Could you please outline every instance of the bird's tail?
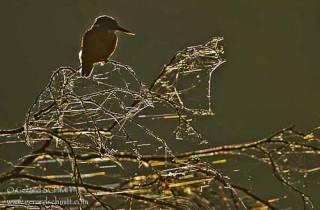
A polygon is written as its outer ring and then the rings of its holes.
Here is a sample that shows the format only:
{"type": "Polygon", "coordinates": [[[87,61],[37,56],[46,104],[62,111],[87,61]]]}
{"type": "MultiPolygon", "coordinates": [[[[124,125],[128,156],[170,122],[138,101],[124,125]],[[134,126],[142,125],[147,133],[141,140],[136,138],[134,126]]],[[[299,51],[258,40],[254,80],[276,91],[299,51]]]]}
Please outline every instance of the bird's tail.
{"type": "Polygon", "coordinates": [[[81,66],[81,75],[84,77],[89,77],[91,75],[93,68],[93,64],[91,63],[82,63],[81,66]]]}

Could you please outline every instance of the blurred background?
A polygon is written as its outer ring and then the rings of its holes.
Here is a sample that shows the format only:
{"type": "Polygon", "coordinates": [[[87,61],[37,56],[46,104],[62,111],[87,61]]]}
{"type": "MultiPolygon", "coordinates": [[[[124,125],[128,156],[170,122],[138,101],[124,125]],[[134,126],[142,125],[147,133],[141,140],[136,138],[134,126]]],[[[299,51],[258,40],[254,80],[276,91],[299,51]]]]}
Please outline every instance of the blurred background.
{"type": "MultiPolygon", "coordinates": [[[[81,36],[92,23],[95,17],[104,14],[110,15],[116,18],[122,26],[136,33],[135,37],[120,36],[118,48],[112,59],[125,63],[133,67],[141,79],[147,83],[152,81],[158,74],[163,65],[168,62],[175,52],[188,46],[204,43],[214,36],[223,36],[226,63],[214,73],[214,106],[215,116],[199,122],[199,128],[211,145],[218,145],[244,142],[250,140],[265,137],[282,128],[294,125],[301,130],[306,131],[320,125],[320,98],[318,92],[320,88],[320,75],[318,59],[320,46],[320,2],[314,1],[285,0],[281,1],[228,1],[206,0],[199,1],[169,0],[156,1],[142,0],[119,1],[115,0],[58,0],[52,1],[32,0],[5,0],[0,2],[0,49],[1,72],[0,81],[0,129],[14,128],[22,125],[26,112],[48,80],[52,72],[60,66],[79,66],[78,53],[80,49],[81,36]]],[[[188,150],[182,147],[177,150],[188,150]]]]}

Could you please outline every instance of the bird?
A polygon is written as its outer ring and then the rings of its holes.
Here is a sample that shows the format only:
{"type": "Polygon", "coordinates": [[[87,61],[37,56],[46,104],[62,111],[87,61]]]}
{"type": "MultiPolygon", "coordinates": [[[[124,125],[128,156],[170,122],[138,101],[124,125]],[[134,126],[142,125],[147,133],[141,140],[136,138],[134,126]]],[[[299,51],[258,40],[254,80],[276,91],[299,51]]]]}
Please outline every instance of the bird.
{"type": "Polygon", "coordinates": [[[110,57],[111,57],[117,46],[118,38],[115,32],[121,32],[128,35],[135,35],[135,34],[124,28],[119,25],[119,24],[112,16],[103,15],[96,18],[92,26],[86,31],[82,37],[81,44],[81,49],[79,53],[79,57],[81,65],[80,70],[82,77],[89,77],[92,73],[95,64],[100,63],[107,63],[110,57]]]}

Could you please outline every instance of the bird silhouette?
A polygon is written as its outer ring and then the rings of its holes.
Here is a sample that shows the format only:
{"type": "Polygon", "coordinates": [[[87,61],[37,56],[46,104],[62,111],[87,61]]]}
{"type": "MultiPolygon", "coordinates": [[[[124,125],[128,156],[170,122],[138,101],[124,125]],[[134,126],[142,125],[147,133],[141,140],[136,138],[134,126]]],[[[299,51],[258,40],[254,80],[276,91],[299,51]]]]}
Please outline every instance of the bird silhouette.
{"type": "Polygon", "coordinates": [[[114,18],[109,16],[104,15],[96,18],[93,24],[84,34],[82,38],[81,45],[81,50],[79,54],[79,57],[81,65],[81,75],[84,77],[89,77],[93,70],[94,65],[101,62],[106,63],[113,53],[116,48],[118,40],[116,32],[122,32],[129,35],[134,35],[133,33],[126,29],[120,26],[114,18]]]}

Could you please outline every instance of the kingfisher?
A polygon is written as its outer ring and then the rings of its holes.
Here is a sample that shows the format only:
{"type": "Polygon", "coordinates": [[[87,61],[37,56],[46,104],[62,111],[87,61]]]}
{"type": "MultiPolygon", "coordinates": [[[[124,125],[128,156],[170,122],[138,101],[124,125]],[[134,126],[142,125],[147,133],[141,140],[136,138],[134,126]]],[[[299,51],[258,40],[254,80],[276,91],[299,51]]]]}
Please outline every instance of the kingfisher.
{"type": "Polygon", "coordinates": [[[81,41],[81,50],[79,53],[79,57],[81,65],[81,75],[84,77],[89,77],[93,70],[94,65],[98,63],[107,63],[109,58],[111,57],[117,46],[118,38],[115,32],[121,32],[125,34],[131,35],[135,35],[135,34],[124,28],[119,25],[119,24],[112,16],[103,15],[96,18],[93,24],[84,34],[81,41]]]}

